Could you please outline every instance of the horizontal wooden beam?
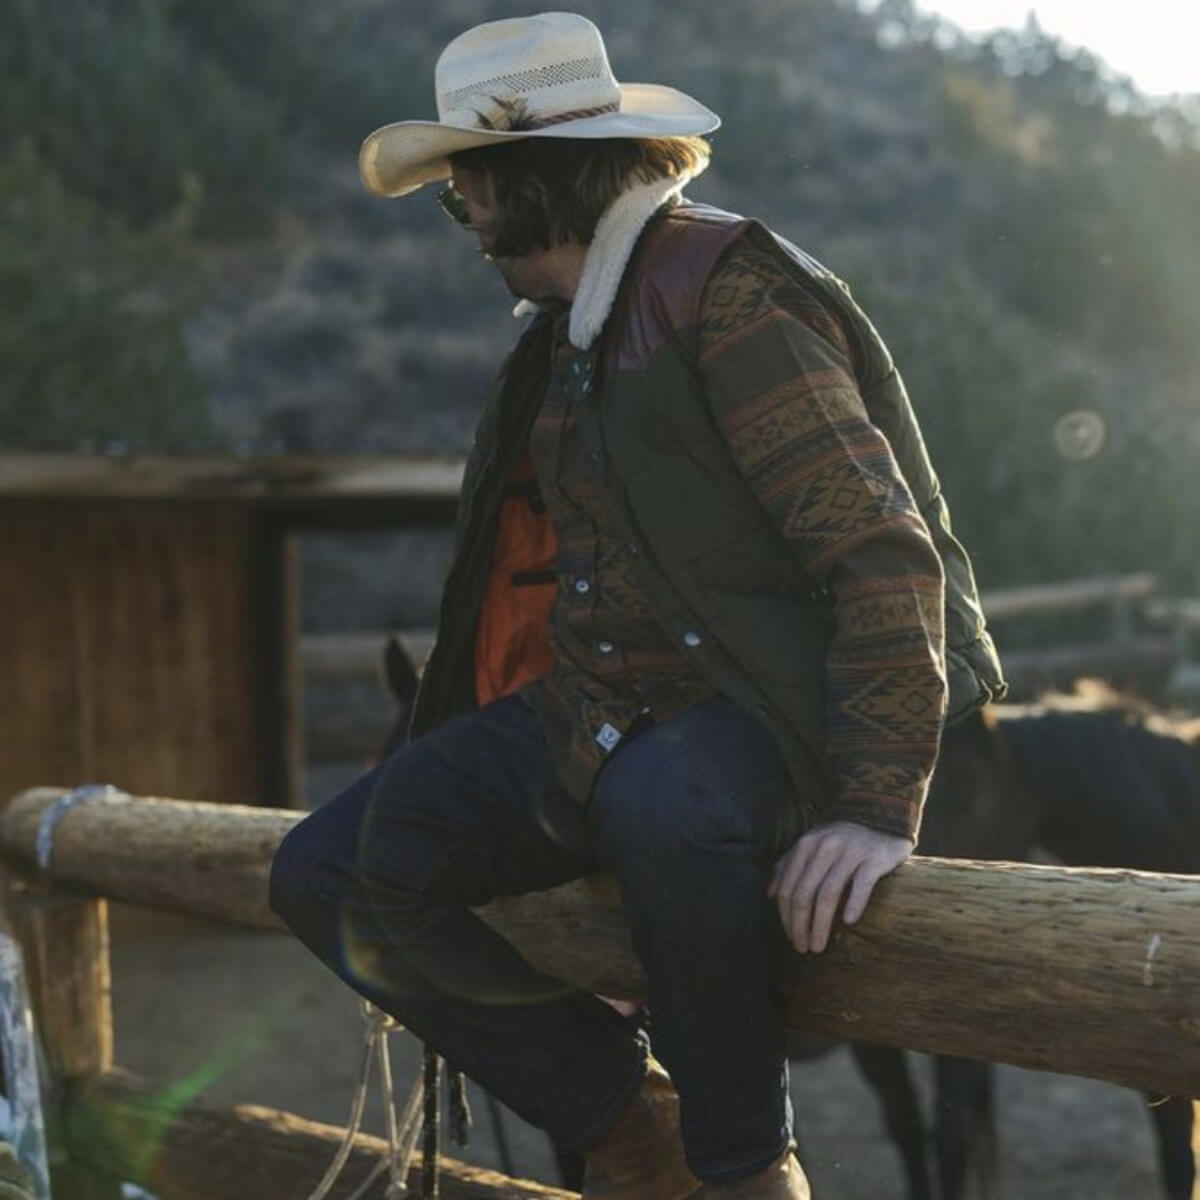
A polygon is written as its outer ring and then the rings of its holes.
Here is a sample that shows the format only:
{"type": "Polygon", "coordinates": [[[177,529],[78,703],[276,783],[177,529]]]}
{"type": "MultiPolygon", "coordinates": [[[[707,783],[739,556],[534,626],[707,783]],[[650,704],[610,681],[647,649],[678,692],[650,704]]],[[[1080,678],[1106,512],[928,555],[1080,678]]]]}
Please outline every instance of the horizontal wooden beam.
{"type": "Polygon", "coordinates": [[[459,457],[283,455],[264,456],[135,454],[131,455],[4,453],[0,455],[0,498],[130,498],[311,500],[321,498],[367,498],[430,501],[456,501],[461,483],[464,461],[459,457]]]}
{"type": "Polygon", "coordinates": [[[1200,632],[1200,599],[1176,598],[1172,599],[1161,598],[1148,601],[1145,608],[1146,615],[1157,623],[1175,628],[1181,628],[1190,632],[1200,632]]]}
{"type": "MultiPolygon", "coordinates": [[[[1200,1095],[1200,877],[915,858],[883,882],[867,915],[854,927],[842,927],[825,955],[787,957],[787,988],[793,1025],[808,1032],[1089,1076],[1172,1095],[1200,1095]]],[[[177,909],[265,927],[278,927],[265,902],[268,867],[278,841],[298,818],[292,812],[165,800],[107,797],[73,808],[57,826],[49,882],[137,904],[177,909]]],[[[480,912],[541,969],[608,996],[640,997],[645,987],[611,880],[597,877],[531,896],[498,900],[480,912]]],[[[44,788],[19,795],[0,819],[0,860],[19,873],[34,870],[39,823],[60,793],[44,788]]]]}
{"type": "Polygon", "coordinates": [[[1024,651],[1008,651],[1001,656],[1011,701],[1032,700],[1051,687],[1069,691],[1078,679],[1085,676],[1103,679],[1120,688],[1128,688],[1140,694],[1155,694],[1164,683],[1178,659],[1177,645],[1172,635],[1139,635],[1126,641],[1115,640],[1024,651]]]}
{"type": "MultiPolygon", "coordinates": [[[[271,1109],[247,1105],[224,1111],[182,1102],[169,1091],[155,1093],[131,1076],[115,1073],[69,1084],[64,1102],[64,1134],[73,1169],[86,1168],[142,1186],[161,1200],[293,1200],[310,1194],[325,1173],[343,1139],[344,1130],[271,1109]]],[[[440,1157],[440,1194],[444,1200],[568,1200],[573,1194],[440,1157]]],[[[330,1200],[347,1200],[365,1182],[387,1147],[382,1138],[359,1134],[330,1200]]],[[[420,1158],[417,1154],[409,1176],[410,1195],[420,1195],[420,1158]]],[[[385,1180],[372,1189],[370,1197],[383,1197],[385,1180]]]]}
{"type": "Polygon", "coordinates": [[[1141,572],[1115,577],[1101,577],[988,591],[981,596],[981,606],[990,620],[1041,613],[1068,611],[1107,601],[1143,599],[1152,595],[1157,587],[1157,579],[1152,573],[1141,572]]]}
{"type": "Polygon", "coordinates": [[[300,641],[300,663],[305,680],[318,683],[358,681],[380,678],[385,646],[390,636],[397,636],[413,663],[421,664],[432,646],[435,634],[433,630],[378,630],[314,634],[304,634],[300,641]]]}

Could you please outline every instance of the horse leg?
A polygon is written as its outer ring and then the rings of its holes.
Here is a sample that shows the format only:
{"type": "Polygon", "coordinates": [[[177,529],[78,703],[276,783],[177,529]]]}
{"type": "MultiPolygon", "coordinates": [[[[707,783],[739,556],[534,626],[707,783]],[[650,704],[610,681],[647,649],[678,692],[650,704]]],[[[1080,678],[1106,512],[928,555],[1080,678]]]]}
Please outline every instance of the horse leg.
{"type": "Polygon", "coordinates": [[[1147,1095],[1150,1115],[1154,1121],[1160,1167],[1167,1200],[1192,1200],[1196,1174],[1196,1164],[1192,1146],[1194,1111],[1192,1100],[1173,1098],[1163,1100],[1147,1095]]]}
{"type": "Polygon", "coordinates": [[[931,1200],[933,1195],[927,1143],[927,1133],[904,1051],[854,1042],[851,1046],[858,1068],[874,1091],[880,1103],[886,1130],[901,1154],[908,1183],[908,1200],[931,1200]]]}
{"type": "Polygon", "coordinates": [[[977,1060],[934,1056],[937,1098],[936,1141],[942,1200],[963,1200],[972,1182],[980,1200],[999,1200],[1000,1191],[994,1097],[994,1073],[991,1063],[977,1060]]]}

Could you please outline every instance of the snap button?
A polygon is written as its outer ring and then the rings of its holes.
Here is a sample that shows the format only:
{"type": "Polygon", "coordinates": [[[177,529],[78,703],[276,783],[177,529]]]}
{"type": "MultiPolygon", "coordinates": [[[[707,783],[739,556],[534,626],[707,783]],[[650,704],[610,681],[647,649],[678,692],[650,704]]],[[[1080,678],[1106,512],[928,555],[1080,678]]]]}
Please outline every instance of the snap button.
{"type": "Polygon", "coordinates": [[[591,589],[591,583],[585,578],[577,578],[574,584],[574,588],[577,593],[581,595],[585,595],[589,593],[591,589]]]}
{"type": "Polygon", "coordinates": [[[606,721],[595,735],[594,739],[605,751],[610,751],[618,744],[622,737],[620,731],[606,721]]]}
{"type": "Polygon", "coordinates": [[[599,643],[597,647],[598,652],[602,655],[609,655],[613,653],[615,649],[614,643],[606,640],[599,643]]]}
{"type": "Polygon", "coordinates": [[[683,640],[686,645],[691,648],[697,647],[702,643],[702,639],[701,635],[694,631],[688,630],[683,636],[683,640]]]}

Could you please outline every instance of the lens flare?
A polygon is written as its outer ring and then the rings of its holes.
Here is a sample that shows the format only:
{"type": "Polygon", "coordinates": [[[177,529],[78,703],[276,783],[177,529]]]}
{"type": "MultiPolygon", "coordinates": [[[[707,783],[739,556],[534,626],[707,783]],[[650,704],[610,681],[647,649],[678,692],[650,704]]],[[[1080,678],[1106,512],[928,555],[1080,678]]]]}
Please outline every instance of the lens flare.
{"type": "Polygon", "coordinates": [[[1074,461],[1084,461],[1095,457],[1103,449],[1107,434],[1107,427],[1104,418],[1094,410],[1080,409],[1065,413],[1055,424],[1053,434],[1054,446],[1064,458],[1074,461]]]}

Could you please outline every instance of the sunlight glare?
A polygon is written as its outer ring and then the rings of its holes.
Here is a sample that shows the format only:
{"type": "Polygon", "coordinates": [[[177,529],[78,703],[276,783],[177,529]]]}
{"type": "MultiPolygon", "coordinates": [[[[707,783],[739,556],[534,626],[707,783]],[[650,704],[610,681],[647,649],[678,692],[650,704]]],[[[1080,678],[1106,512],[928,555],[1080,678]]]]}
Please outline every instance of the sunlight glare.
{"type": "Polygon", "coordinates": [[[1139,90],[1149,95],[1200,93],[1200,56],[1196,52],[1196,32],[1200,24],[1200,13],[1193,0],[1144,0],[1138,5],[1098,5],[1092,0],[950,0],[917,0],[918,9],[942,16],[969,33],[984,33],[1001,27],[1021,28],[1032,11],[1044,31],[1073,47],[1085,47],[1104,61],[1118,74],[1129,76],[1139,90]]]}

